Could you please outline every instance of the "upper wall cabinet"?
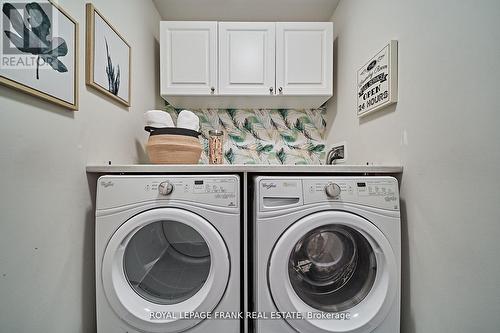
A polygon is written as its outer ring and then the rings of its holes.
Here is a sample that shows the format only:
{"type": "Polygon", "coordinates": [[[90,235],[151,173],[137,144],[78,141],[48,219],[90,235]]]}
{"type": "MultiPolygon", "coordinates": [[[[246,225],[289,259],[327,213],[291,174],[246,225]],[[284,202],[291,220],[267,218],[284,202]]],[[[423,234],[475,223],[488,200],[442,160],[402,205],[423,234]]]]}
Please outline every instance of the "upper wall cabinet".
{"type": "Polygon", "coordinates": [[[333,86],[333,24],[329,22],[218,22],[186,22],[161,22],[161,96],[174,106],[184,108],[315,108],[320,106],[332,96],[333,86]]]}
{"type": "Polygon", "coordinates": [[[240,22],[221,22],[219,25],[219,95],[260,95],[273,94],[275,83],[275,23],[255,22],[248,23],[240,22]]]}
{"type": "Polygon", "coordinates": [[[278,94],[289,95],[331,95],[333,87],[333,27],[332,23],[317,22],[295,22],[287,23],[276,23],[276,82],[278,94]]]}
{"type": "Polygon", "coordinates": [[[217,93],[217,22],[179,22],[163,21],[160,26],[161,49],[160,53],[161,91],[162,95],[209,95],[217,93]]]}

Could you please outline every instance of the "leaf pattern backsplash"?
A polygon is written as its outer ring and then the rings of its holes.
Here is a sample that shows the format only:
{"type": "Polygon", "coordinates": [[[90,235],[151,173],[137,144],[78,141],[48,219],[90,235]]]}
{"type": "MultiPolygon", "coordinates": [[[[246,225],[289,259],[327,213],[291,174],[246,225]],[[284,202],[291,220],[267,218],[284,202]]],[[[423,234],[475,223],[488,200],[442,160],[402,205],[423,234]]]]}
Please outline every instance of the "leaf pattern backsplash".
{"type": "MultiPolygon", "coordinates": [[[[224,150],[225,164],[286,164],[290,165],[307,164],[323,164],[325,157],[325,142],[324,138],[326,125],[324,108],[307,110],[277,109],[209,109],[192,110],[200,119],[200,141],[204,149],[199,163],[208,164],[208,134],[210,130],[219,129],[225,131],[224,150]]],[[[176,109],[167,104],[165,109],[172,117],[176,124],[177,116],[181,109],[176,109]]]]}

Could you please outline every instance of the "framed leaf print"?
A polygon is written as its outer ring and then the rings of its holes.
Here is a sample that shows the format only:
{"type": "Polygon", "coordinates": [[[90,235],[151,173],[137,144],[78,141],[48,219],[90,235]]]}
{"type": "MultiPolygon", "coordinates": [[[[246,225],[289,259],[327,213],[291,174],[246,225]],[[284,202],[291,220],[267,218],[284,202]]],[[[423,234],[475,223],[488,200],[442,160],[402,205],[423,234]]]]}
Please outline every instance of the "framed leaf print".
{"type": "Polygon", "coordinates": [[[60,7],[51,1],[2,1],[1,32],[2,39],[0,44],[2,60],[0,64],[0,83],[72,110],[78,110],[78,23],[60,7]]]}
{"type": "Polygon", "coordinates": [[[130,71],[131,57],[131,48],[125,40],[118,32],[91,3],[86,3],[86,83],[111,98],[128,107],[130,106],[130,89],[131,75],[130,71]]]}

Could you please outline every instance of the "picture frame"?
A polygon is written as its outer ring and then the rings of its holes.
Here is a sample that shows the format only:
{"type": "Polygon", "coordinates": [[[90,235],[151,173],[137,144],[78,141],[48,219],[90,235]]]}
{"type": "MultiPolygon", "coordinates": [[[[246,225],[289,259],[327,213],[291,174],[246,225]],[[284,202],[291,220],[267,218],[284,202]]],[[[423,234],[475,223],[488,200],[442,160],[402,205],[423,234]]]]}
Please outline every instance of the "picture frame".
{"type": "Polygon", "coordinates": [[[391,40],[388,44],[360,68],[357,72],[357,114],[359,118],[363,117],[397,102],[398,98],[398,44],[397,40],[391,40]]]}
{"type": "Polygon", "coordinates": [[[24,2],[2,2],[2,35],[1,48],[2,64],[0,68],[0,84],[17,90],[76,112],[79,106],[79,70],[78,66],[79,52],[79,26],[77,21],[73,18],[60,6],[51,0],[24,2]],[[37,27],[33,27],[30,22],[32,11],[42,21],[37,23],[37,27]]]}
{"type": "Polygon", "coordinates": [[[86,84],[128,108],[131,104],[130,100],[131,84],[131,48],[127,41],[121,35],[102,14],[98,11],[92,3],[86,3],[86,84]]]}

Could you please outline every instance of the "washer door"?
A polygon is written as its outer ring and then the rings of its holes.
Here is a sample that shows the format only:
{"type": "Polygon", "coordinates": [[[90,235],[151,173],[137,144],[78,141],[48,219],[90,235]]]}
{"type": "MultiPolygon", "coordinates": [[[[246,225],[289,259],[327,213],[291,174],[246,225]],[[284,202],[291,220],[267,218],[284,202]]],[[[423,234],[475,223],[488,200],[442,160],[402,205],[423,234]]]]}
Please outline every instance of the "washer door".
{"type": "Polygon", "coordinates": [[[208,312],[213,310],[223,297],[229,278],[230,264],[228,252],[222,237],[208,221],[196,214],[178,208],[158,208],[141,213],[128,220],[114,233],[105,250],[102,268],[102,280],[106,296],[111,306],[120,318],[135,328],[149,332],[181,332],[199,323],[203,319],[181,319],[181,314],[187,312],[208,312]]]}
{"type": "Polygon", "coordinates": [[[278,311],[289,312],[301,312],[305,319],[288,321],[298,332],[370,332],[381,323],[387,315],[396,296],[396,289],[398,285],[396,259],[389,242],[379,229],[366,219],[350,213],[339,211],[325,211],[310,215],[294,223],[278,240],[271,255],[268,272],[269,288],[278,311]]]}

